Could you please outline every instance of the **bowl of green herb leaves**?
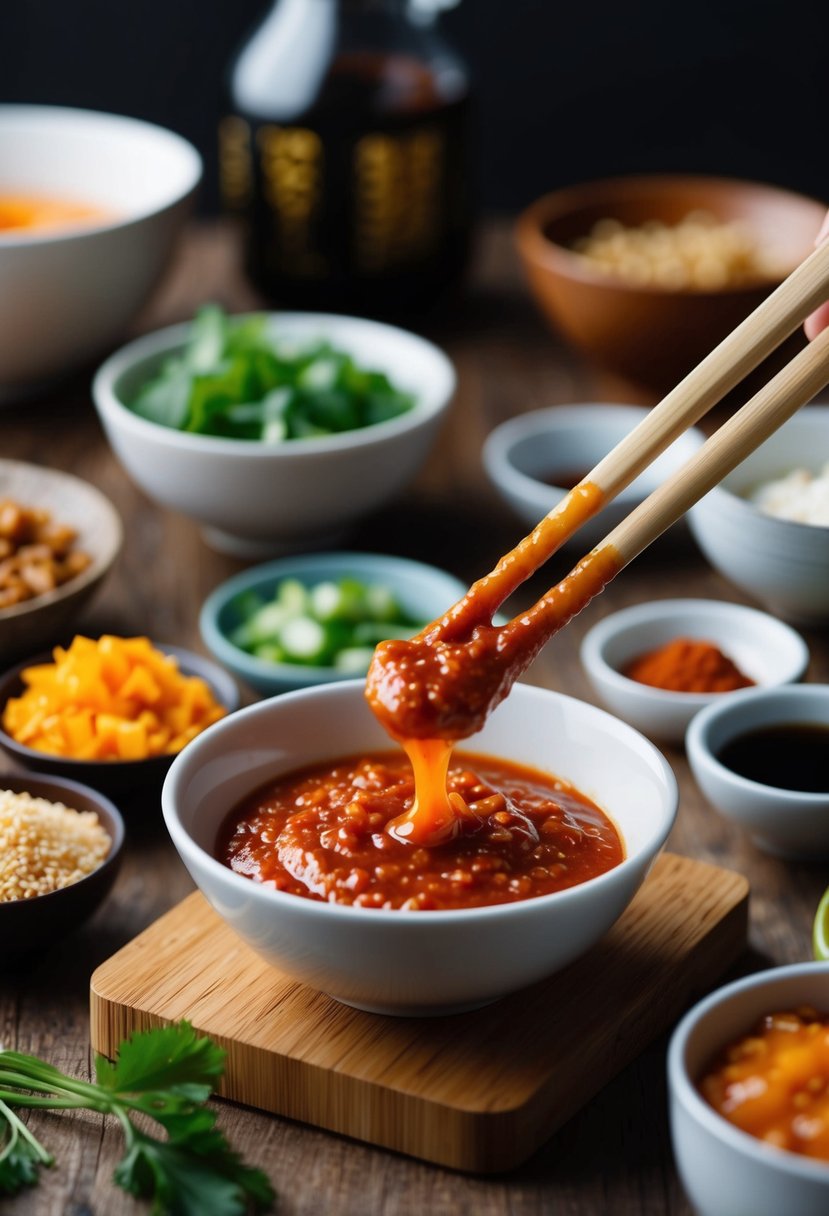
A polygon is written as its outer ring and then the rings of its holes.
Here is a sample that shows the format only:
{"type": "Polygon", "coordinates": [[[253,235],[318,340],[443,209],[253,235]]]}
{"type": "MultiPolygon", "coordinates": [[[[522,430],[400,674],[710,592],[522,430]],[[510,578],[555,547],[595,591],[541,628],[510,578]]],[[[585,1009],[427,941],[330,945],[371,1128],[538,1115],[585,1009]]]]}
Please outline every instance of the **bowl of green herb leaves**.
{"type": "Polygon", "coordinates": [[[320,314],[264,313],[231,318],[209,305],[188,325],[172,327],[138,339],[111,356],[96,374],[92,392],[107,437],[129,475],[153,500],[198,520],[213,547],[247,557],[321,546],[394,496],[416,473],[430,449],[454,391],[455,376],[451,361],[434,345],[408,331],[369,320],[320,314]]]}

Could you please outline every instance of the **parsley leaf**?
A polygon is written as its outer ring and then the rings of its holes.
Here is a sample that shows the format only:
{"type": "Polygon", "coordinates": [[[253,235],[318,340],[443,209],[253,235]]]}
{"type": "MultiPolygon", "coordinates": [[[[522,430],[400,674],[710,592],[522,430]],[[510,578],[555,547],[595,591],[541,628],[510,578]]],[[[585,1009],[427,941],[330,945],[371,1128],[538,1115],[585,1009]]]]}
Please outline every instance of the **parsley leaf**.
{"type": "Polygon", "coordinates": [[[189,1139],[182,1143],[176,1140],[160,1142],[133,1128],[132,1141],[114,1176],[117,1184],[138,1198],[151,1198],[153,1216],[244,1216],[252,1202],[260,1209],[268,1208],[273,1198],[270,1184],[261,1172],[244,1166],[218,1131],[203,1134],[194,1142],[189,1139]]]}
{"type": "Polygon", "coordinates": [[[0,1184],[0,1193],[15,1194],[24,1187],[36,1185],[39,1179],[39,1165],[52,1165],[53,1159],[33,1136],[5,1102],[0,1101],[0,1184]]]}
{"type": "Polygon", "coordinates": [[[182,1023],[136,1033],[120,1045],[117,1062],[112,1064],[100,1055],[96,1056],[96,1073],[99,1086],[114,1093],[122,1094],[161,1090],[173,1090],[177,1093],[187,1093],[195,1102],[203,1102],[222,1075],[226,1053],[207,1037],[199,1036],[189,1023],[182,1023]]]}
{"type": "Polygon", "coordinates": [[[14,1112],[13,1106],[59,1109],[85,1108],[117,1117],[125,1137],[125,1153],[114,1174],[114,1182],[135,1196],[152,1201],[152,1216],[242,1216],[251,1211],[266,1211],[272,1204],[275,1192],[263,1171],[245,1165],[216,1126],[216,1114],[204,1104],[221,1077],[226,1053],[208,1038],[201,1036],[186,1022],[133,1035],[121,1045],[114,1064],[99,1056],[96,1060],[97,1085],[66,1076],[47,1063],[20,1053],[0,1051],[0,1194],[11,1194],[38,1182],[38,1166],[52,1164],[51,1156],[14,1112]],[[133,1111],[148,1116],[166,1132],[166,1138],[158,1139],[133,1122],[133,1111]]]}

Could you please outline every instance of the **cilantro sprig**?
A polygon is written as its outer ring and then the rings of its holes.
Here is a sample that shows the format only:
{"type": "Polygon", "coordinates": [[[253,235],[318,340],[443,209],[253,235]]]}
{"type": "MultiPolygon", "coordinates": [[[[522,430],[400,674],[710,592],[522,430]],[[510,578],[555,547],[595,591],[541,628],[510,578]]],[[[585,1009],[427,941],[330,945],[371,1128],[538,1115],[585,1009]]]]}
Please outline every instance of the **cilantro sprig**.
{"type": "Polygon", "coordinates": [[[255,314],[240,320],[230,319],[217,305],[208,305],[199,310],[192,324],[189,339],[181,353],[167,358],[127,404],[138,415],[159,425],[198,434],[277,444],[294,439],[308,439],[361,428],[397,417],[413,407],[415,397],[396,388],[383,372],[361,368],[350,355],[321,340],[302,346],[276,343],[268,332],[266,315],[255,314]]]}
{"type": "Polygon", "coordinates": [[[239,1216],[268,1209],[274,1200],[273,1188],[264,1172],[246,1165],[215,1126],[216,1115],[204,1105],[222,1074],[226,1053],[209,1039],[198,1035],[187,1022],[136,1034],[121,1044],[115,1064],[96,1055],[97,1084],[67,1076],[37,1057],[11,1051],[0,1051],[0,1194],[13,1194],[38,1182],[40,1168],[52,1166],[54,1158],[19,1117],[14,1108],[85,1109],[116,1117],[124,1134],[125,1152],[113,1175],[115,1183],[137,1198],[151,1200],[153,1216],[239,1216]],[[134,1115],[148,1116],[167,1133],[164,1139],[152,1135],[133,1120],[134,1115]]]}

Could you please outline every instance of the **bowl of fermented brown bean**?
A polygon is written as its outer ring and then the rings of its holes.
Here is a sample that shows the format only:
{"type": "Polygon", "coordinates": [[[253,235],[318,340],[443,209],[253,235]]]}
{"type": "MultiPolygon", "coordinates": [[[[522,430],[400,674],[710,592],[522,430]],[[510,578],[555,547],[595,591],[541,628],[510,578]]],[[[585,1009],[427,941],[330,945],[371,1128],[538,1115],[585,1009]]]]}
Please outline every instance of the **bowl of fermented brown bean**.
{"type": "Polygon", "coordinates": [[[685,375],[778,285],[812,249],[826,209],[820,202],[769,185],[729,179],[669,175],[608,179],[559,190],[536,201],[519,218],[516,230],[518,248],[534,298],[552,327],[590,360],[625,379],[661,394],[685,375]]]}
{"type": "Polygon", "coordinates": [[[109,500],[92,485],[68,473],[43,466],[10,460],[0,460],[0,660],[7,662],[61,641],[73,620],[100,585],[119,552],[122,541],[122,528],[119,516],[109,500]]]}

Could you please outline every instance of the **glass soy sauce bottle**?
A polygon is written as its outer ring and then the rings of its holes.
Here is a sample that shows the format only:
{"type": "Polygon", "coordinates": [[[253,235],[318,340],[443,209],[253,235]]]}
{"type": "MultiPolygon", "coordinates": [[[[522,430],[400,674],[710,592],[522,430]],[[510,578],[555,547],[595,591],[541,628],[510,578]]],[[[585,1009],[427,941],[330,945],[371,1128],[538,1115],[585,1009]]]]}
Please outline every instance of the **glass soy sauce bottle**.
{"type": "Polygon", "coordinates": [[[467,131],[470,82],[464,65],[445,43],[437,27],[436,10],[456,0],[277,0],[230,66],[229,112],[220,124],[220,178],[224,207],[244,221],[247,272],[265,295],[284,306],[383,315],[423,312],[449,292],[462,276],[468,249],[471,211],[467,131]]]}

